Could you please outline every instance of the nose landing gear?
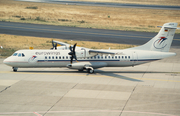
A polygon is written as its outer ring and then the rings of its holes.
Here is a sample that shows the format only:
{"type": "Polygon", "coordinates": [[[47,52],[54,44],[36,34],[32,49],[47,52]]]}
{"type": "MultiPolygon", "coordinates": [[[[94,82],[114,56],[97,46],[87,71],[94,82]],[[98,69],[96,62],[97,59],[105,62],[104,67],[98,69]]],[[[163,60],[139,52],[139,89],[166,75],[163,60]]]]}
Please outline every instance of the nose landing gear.
{"type": "Polygon", "coordinates": [[[12,67],[13,71],[16,72],[17,72],[18,68],[16,67],[12,67]]]}

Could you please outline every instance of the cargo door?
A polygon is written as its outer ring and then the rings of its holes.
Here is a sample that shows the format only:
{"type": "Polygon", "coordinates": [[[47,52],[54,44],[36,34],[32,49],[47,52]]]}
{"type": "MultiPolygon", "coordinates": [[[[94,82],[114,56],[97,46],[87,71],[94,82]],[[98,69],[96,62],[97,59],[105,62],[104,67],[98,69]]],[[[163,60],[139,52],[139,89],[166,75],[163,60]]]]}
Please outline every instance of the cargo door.
{"type": "Polygon", "coordinates": [[[137,52],[135,51],[133,51],[133,56],[132,63],[133,61],[133,66],[137,64],[138,58],[137,52]]]}

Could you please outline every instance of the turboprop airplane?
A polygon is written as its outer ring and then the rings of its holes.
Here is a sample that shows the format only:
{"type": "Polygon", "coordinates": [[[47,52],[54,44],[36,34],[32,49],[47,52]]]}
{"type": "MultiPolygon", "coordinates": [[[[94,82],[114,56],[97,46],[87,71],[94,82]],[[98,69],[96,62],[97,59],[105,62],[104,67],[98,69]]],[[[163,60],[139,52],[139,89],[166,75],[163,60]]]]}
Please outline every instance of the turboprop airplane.
{"type": "Polygon", "coordinates": [[[176,53],[173,53],[169,52],[171,45],[175,32],[176,29],[180,29],[180,28],[177,28],[177,23],[167,23],[162,26],[158,26],[162,28],[161,29],[157,35],[148,42],[146,44],[136,47],[120,50],[95,50],[82,47],[78,47],[75,43],[73,46],[65,43],[56,41],[52,41],[53,48],[49,50],[20,50],[16,51],[13,55],[7,58],[2,62],[12,67],[14,72],[16,72],[18,68],[33,68],[46,67],[44,68],[51,67],[66,67],[72,69],[76,69],[80,71],[87,70],[89,74],[90,73],[94,73],[94,69],[100,68],[103,67],[122,67],[133,66],[146,63],[153,61],[160,60],[164,58],[176,55],[176,53]],[[58,47],[57,46],[58,44],[62,46],[58,47]]]}

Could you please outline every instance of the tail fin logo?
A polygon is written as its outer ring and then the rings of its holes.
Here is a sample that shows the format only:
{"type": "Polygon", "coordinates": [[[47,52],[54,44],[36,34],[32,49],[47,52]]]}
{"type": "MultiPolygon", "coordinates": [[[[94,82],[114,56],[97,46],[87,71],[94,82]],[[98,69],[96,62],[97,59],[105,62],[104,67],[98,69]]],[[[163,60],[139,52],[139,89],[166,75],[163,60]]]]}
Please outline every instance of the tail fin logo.
{"type": "Polygon", "coordinates": [[[154,47],[157,49],[162,49],[162,48],[166,47],[167,43],[166,45],[165,42],[167,39],[166,37],[160,37],[160,39],[156,40],[154,43],[154,47]]]}

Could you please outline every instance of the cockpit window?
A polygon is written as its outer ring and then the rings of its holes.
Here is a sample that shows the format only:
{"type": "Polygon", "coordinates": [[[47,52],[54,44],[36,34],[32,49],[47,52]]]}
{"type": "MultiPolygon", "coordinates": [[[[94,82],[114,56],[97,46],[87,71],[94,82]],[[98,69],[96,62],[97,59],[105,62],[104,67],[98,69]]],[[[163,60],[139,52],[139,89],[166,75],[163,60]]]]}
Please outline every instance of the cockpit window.
{"type": "Polygon", "coordinates": [[[25,56],[22,52],[22,57],[26,57],[25,56]]]}
{"type": "Polygon", "coordinates": [[[18,57],[21,57],[21,53],[20,54],[19,52],[18,57]]]}
{"type": "Polygon", "coordinates": [[[18,53],[14,53],[13,56],[17,56],[18,53]]]}

